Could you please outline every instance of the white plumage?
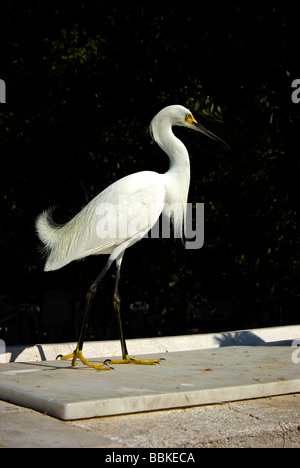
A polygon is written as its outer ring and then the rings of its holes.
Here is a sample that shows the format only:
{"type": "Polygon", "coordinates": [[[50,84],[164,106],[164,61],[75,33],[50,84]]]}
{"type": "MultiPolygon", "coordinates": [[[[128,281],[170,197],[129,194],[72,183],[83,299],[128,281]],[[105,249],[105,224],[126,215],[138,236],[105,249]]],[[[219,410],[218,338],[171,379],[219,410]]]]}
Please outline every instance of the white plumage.
{"type": "Polygon", "coordinates": [[[195,124],[187,121],[185,116],[190,115],[190,111],[181,106],[169,106],[156,115],[150,125],[150,130],[154,139],[170,158],[170,167],[168,172],[164,174],[147,171],[132,174],[117,181],[104,190],[89,203],[72,219],[64,225],[56,225],[52,219],[52,210],[44,211],[38,218],[36,224],[37,233],[44,246],[48,256],[44,271],[56,270],[75,260],[94,254],[111,254],[111,260],[115,260],[124,250],[139,240],[153,227],[162,212],[173,219],[176,237],[180,237],[185,217],[185,212],[190,180],[190,168],[188,152],[183,144],[172,132],[171,125],[180,125],[198,129],[195,124]],[[135,223],[136,229],[130,228],[135,223]],[[102,233],[100,227],[104,228],[102,233]]]}
{"type": "Polygon", "coordinates": [[[92,364],[85,359],[82,354],[83,341],[92,300],[101,281],[113,262],[116,261],[117,271],[114,295],[114,304],[119,328],[122,352],[122,360],[110,361],[116,363],[157,364],[160,360],[144,360],[131,358],[128,354],[122,328],[120,313],[120,299],[118,291],[121,263],[125,250],[143,237],[154,225],[162,212],[173,221],[176,237],[181,237],[185,217],[190,178],[190,166],[188,152],[184,145],[172,132],[172,125],[184,126],[199,131],[216,140],[216,136],[197,123],[189,110],[179,105],[165,107],[154,117],[150,125],[150,131],[154,139],[170,158],[170,168],[164,175],[155,172],[145,171],[129,175],[115,182],[98,195],[70,221],[62,226],[53,223],[51,210],[43,212],[36,221],[36,227],[39,238],[43,242],[47,256],[45,271],[56,270],[75,260],[91,255],[108,254],[109,258],[104,268],[88,290],[84,316],[77,347],[71,355],[61,356],[62,360],[72,358],[72,366],[78,358],[86,365],[99,369],[108,369],[107,364],[92,364]]]}
{"type": "Polygon", "coordinates": [[[74,218],[64,225],[56,225],[51,218],[51,210],[43,212],[37,220],[36,225],[39,237],[44,244],[49,254],[45,267],[45,271],[56,270],[75,260],[94,254],[111,254],[112,261],[125,249],[139,240],[148,232],[158,219],[163,209],[166,195],[161,175],[153,172],[140,172],[123,178],[109,186],[82,209],[74,218]],[[135,230],[130,226],[135,220],[140,223],[135,230]]]}

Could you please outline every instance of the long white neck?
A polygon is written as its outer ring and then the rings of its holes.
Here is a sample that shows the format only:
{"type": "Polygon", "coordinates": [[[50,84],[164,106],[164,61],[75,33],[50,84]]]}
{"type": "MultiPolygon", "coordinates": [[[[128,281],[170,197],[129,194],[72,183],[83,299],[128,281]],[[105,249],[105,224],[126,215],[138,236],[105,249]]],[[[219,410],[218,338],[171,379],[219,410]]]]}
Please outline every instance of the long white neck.
{"type": "Polygon", "coordinates": [[[173,134],[170,119],[157,119],[155,117],[151,123],[150,130],[154,139],[163,150],[168,154],[170,161],[170,165],[169,169],[164,175],[164,179],[166,190],[166,202],[163,212],[173,220],[176,237],[182,237],[182,228],[185,222],[186,206],[190,181],[190,165],[188,152],[184,144],[173,134]]]}
{"type": "Polygon", "coordinates": [[[157,143],[169,157],[170,161],[170,166],[168,172],[165,174],[172,176],[172,179],[178,183],[181,189],[181,191],[186,193],[186,199],[187,197],[190,180],[190,164],[188,152],[184,144],[174,135],[170,121],[166,119],[162,119],[157,123],[154,119],[151,125],[151,132],[154,139],[157,143]]]}

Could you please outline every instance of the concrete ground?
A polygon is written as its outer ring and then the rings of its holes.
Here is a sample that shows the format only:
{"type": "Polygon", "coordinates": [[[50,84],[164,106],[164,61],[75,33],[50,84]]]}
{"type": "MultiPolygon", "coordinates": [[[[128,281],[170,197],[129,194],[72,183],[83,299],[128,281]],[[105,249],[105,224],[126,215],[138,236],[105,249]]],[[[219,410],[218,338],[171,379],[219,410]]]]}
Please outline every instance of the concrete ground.
{"type": "MultiPolygon", "coordinates": [[[[110,449],[129,449],[140,448],[157,449],[161,448],[173,450],[200,448],[251,448],[300,448],[300,393],[294,394],[233,402],[220,404],[117,416],[66,421],[62,421],[36,411],[0,401],[0,447],[13,448],[57,448],[62,447],[75,448],[96,447],[110,449]]],[[[152,352],[175,351],[194,349],[204,349],[222,346],[269,345],[282,344],[287,345],[300,336],[300,325],[291,327],[283,327],[197,336],[152,339],[148,340],[131,340],[130,345],[131,353],[149,352],[149,344],[152,352]]],[[[63,350],[61,345],[37,345],[33,347],[21,347],[7,350],[1,362],[22,362],[54,359],[57,354],[71,352],[74,348],[74,344],[68,344],[63,350]]],[[[87,343],[86,350],[91,356],[112,355],[115,349],[116,343],[87,343]]]]}
{"type": "Polygon", "coordinates": [[[289,395],[215,405],[136,414],[71,421],[61,421],[35,411],[0,401],[0,447],[13,448],[58,448],[62,447],[75,448],[97,447],[110,449],[115,448],[155,448],[182,449],[205,448],[300,448],[300,394],[289,395]]]}

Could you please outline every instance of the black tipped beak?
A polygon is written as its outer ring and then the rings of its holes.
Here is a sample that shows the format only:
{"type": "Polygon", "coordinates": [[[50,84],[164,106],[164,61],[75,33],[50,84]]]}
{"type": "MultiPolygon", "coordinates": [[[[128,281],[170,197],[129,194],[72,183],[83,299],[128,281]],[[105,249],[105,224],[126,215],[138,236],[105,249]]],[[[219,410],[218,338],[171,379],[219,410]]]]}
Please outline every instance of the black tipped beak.
{"type": "Polygon", "coordinates": [[[202,126],[202,125],[195,121],[192,121],[191,123],[193,129],[202,133],[216,141],[217,141],[223,144],[228,148],[229,148],[229,145],[224,141],[209,130],[202,126]]]}

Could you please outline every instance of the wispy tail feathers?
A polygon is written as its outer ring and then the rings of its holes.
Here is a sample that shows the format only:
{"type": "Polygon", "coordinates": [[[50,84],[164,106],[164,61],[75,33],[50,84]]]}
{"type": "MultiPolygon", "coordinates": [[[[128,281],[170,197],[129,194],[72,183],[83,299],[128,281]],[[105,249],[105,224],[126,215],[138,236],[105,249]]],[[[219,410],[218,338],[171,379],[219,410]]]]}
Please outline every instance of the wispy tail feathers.
{"type": "Polygon", "coordinates": [[[47,250],[50,249],[50,250],[56,245],[59,235],[59,231],[60,227],[53,222],[52,217],[52,213],[53,209],[49,209],[41,213],[38,217],[36,221],[36,228],[39,239],[41,240],[47,250]]]}
{"type": "MultiPolygon", "coordinates": [[[[41,213],[38,217],[36,221],[36,230],[39,238],[44,245],[44,253],[48,256],[51,252],[57,245],[61,237],[61,229],[64,225],[58,225],[53,221],[52,216],[53,209],[49,209],[41,213]]],[[[47,263],[45,269],[48,270],[47,263]]]]}

